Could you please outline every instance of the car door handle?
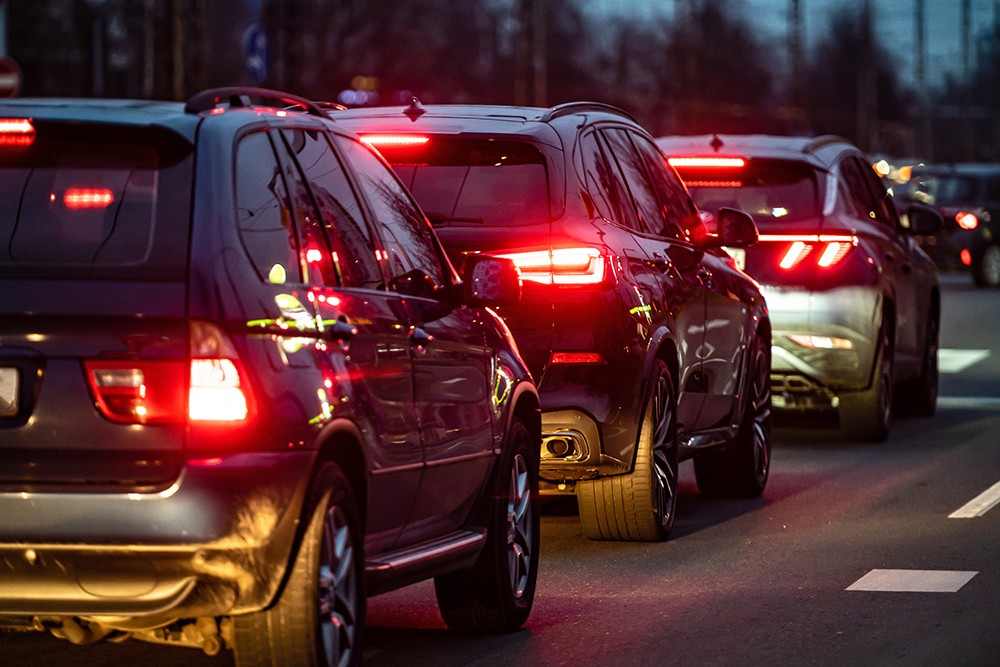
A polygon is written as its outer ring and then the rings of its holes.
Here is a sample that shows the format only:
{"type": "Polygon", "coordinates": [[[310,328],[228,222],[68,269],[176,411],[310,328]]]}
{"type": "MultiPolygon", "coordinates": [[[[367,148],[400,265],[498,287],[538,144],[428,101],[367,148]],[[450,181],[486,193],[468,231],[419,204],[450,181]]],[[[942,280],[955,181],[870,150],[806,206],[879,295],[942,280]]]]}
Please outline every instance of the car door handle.
{"type": "Polygon", "coordinates": [[[420,327],[413,326],[410,330],[410,343],[420,349],[431,343],[435,337],[420,327]]]}

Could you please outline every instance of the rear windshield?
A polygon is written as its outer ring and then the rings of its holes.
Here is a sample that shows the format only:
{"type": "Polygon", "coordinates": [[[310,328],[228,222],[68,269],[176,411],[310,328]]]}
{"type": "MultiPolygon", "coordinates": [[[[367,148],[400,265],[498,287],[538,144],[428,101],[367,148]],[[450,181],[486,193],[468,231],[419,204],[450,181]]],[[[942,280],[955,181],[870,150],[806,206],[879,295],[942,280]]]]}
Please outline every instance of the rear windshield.
{"type": "Polygon", "coordinates": [[[190,200],[190,146],[157,130],[70,126],[34,122],[36,133],[29,145],[0,143],[0,277],[162,280],[183,279],[186,269],[190,200]]]}
{"type": "Polygon", "coordinates": [[[769,223],[814,218],[821,214],[818,180],[813,169],[803,163],[761,159],[747,159],[744,165],[739,167],[680,167],[678,171],[699,208],[712,213],[723,207],[737,208],[751,214],[758,226],[765,226],[769,223]]]}
{"type": "Polygon", "coordinates": [[[515,226],[547,222],[549,214],[547,177],[544,158],[536,148],[525,142],[474,140],[431,137],[427,144],[407,147],[377,147],[411,192],[432,223],[437,226],[515,226]]]}

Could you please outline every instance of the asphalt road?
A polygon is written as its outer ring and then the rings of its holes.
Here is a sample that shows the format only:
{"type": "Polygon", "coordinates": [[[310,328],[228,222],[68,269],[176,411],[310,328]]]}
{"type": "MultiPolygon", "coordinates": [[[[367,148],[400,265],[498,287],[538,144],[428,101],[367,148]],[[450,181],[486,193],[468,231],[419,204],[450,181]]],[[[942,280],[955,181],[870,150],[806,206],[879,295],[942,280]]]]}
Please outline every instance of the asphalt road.
{"type": "MultiPolygon", "coordinates": [[[[772,477],[763,498],[750,501],[710,500],[698,496],[689,462],[683,465],[677,522],[670,540],[661,544],[599,543],[583,539],[573,503],[548,503],[542,522],[542,559],[535,608],[526,628],[511,635],[473,638],[449,634],[437,613],[431,584],[422,584],[370,599],[366,666],[695,665],[1000,665],[1000,506],[968,518],[948,518],[1000,480],[1000,291],[973,290],[965,276],[946,276],[943,306],[941,403],[934,418],[897,420],[887,444],[852,444],[841,438],[835,423],[785,424],[775,432],[772,477]]],[[[232,665],[229,654],[210,659],[196,651],[137,643],[76,647],[42,635],[0,635],[0,665],[232,665]]]]}

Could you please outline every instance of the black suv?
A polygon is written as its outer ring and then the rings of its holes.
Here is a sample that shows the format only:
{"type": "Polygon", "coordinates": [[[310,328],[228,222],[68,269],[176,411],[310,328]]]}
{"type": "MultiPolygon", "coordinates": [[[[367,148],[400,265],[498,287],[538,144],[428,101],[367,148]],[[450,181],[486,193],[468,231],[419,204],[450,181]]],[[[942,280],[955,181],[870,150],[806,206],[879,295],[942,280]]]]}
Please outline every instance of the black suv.
{"type": "Polygon", "coordinates": [[[666,537],[675,518],[678,460],[694,456],[698,486],[707,495],[758,496],[767,483],[770,452],[770,330],[766,306],[755,283],[739,270],[720,246],[747,246],[757,238],[752,220],[744,212],[725,211],[718,236],[705,235],[701,220],[684,187],[648,134],[626,112],[598,103],[573,103],[549,109],[495,106],[421,106],[417,103],[405,108],[357,109],[330,112],[339,125],[351,127],[386,156],[428,215],[454,262],[483,253],[514,259],[525,283],[522,303],[501,309],[540,388],[543,431],[541,471],[543,493],[576,493],[584,533],[593,539],[658,540],[666,537]]]}
{"type": "Polygon", "coordinates": [[[961,163],[957,164],[919,165],[913,168],[911,178],[900,190],[904,208],[915,201],[937,207],[944,217],[944,225],[938,233],[917,237],[922,247],[942,268],[954,270],[968,268],[971,272],[974,284],[980,287],[1000,287],[1000,164],[978,163],[961,163]]]}
{"type": "Polygon", "coordinates": [[[538,560],[537,472],[540,441],[539,403],[534,386],[503,322],[486,307],[519,298],[514,264],[494,258],[472,257],[460,282],[426,219],[383,161],[309,102],[275,91],[222,89],[199,93],[185,104],[137,101],[21,99],[0,104],[0,495],[0,624],[48,631],[77,643],[128,637],[200,647],[210,654],[234,646],[237,665],[360,664],[366,596],[433,576],[441,612],[450,627],[499,632],[521,626],[532,606],[538,560]]]}

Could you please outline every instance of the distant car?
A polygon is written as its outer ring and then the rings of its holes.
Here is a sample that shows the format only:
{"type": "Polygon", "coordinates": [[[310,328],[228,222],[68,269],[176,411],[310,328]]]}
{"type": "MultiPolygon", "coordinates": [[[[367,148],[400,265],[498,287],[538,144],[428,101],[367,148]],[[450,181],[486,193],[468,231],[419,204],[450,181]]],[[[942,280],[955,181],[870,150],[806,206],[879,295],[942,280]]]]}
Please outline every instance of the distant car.
{"type": "Polygon", "coordinates": [[[705,494],[752,497],[765,490],[770,467],[770,323],[758,286],[736,267],[720,245],[745,247],[756,241],[756,229],[746,213],[724,210],[718,235],[708,237],[688,193],[649,135],[625,112],[602,104],[572,103],[550,108],[436,105],[331,111],[337,125],[354,130],[384,154],[427,213],[454,262],[484,253],[514,259],[525,283],[522,302],[498,309],[510,327],[540,389],[543,437],[541,472],[543,493],[576,493],[584,534],[592,539],[661,540],[668,535],[675,518],[678,461],[693,456],[698,485],[705,494]]]}
{"type": "Polygon", "coordinates": [[[932,233],[940,227],[940,215],[919,203],[910,209],[909,227],[902,226],[891,198],[865,155],[848,141],[835,137],[804,138],[755,135],[664,137],[656,141],[682,176],[699,207],[711,213],[722,207],[739,207],[752,214],[760,231],[760,243],[744,252],[736,251],[738,263],[763,286],[773,325],[772,393],[777,410],[811,411],[836,409],[847,435],[859,440],[880,441],[888,438],[893,405],[900,414],[929,415],[935,411],[938,381],[937,357],[940,310],[940,291],[936,266],[915,242],[914,235],[932,233]]]}
{"type": "Polygon", "coordinates": [[[503,632],[523,625],[532,606],[539,556],[537,482],[540,430],[537,393],[504,323],[488,308],[518,299],[517,271],[509,259],[470,257],[461,283],[424,216],[383,161],[309,102],[277,91],[233,88],[204,91],[183,104],[140,101],[18,99],[0,103],[0,525],[0,626],[48,631],[78,644],[128,638],[198,647],[211,654],[233,647],[236,665],[360,665],[366,596],[434,576],[439,606],[447,625],[465,631],[503,632]]]}
{"type": "Polygon", "coordinates": [[[982,287],[1000,287],[1000,164],[962,163],[961,164],[921,165],[914,168],[910,180],[902,187],[901,198],[908,202],[920,202],[934,206],[943,214],[944,225],[938,233],[918,238],[923,248],[942,268],[950,269],[969,268],[975,285],[982,287]]]}

